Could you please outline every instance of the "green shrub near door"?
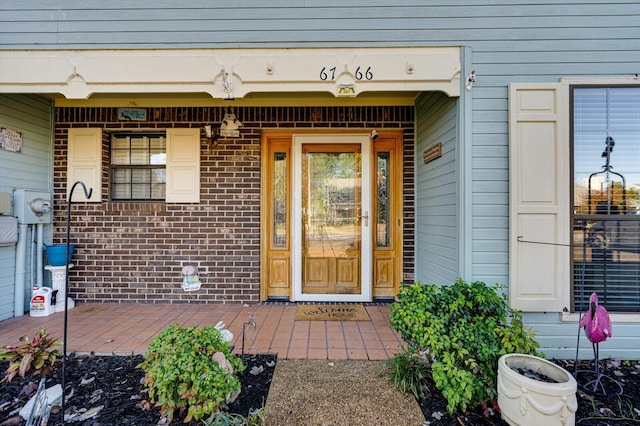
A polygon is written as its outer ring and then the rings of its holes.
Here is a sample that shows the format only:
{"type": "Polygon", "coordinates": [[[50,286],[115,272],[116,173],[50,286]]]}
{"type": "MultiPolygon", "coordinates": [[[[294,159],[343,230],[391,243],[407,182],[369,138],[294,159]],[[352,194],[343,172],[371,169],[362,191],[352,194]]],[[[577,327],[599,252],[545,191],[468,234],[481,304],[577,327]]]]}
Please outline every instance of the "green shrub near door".
{"type": "Polygon", "coordinates": [[[521,313],[508,307],[505,296],[498,285],[488,286],[482,282],[468,283],[458,279],[453,285],[445,286],[417,283],[401,287],[397,300],[391,307],[390,321],[393,328],[401,334],[411,350],[424,353],[431,358],[431,372],[434,383],[448,401],[447,409],[451,412],[464,411],[476,404],[487,406],[496,402],[497,366],[500,356],[509,353],[539,354],[535,351],[539,346],[532,331],[523,325],[521,313]]]}

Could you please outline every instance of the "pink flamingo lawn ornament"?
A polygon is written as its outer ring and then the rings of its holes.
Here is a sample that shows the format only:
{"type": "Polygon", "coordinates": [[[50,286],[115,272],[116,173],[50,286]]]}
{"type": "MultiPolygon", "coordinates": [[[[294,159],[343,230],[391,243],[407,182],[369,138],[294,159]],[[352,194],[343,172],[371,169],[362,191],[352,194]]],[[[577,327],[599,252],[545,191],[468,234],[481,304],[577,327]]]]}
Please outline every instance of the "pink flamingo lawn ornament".
{"type": "Polygon", "coordinates": [[[593,383],[593,392],[600,385],[605,393],[604,388],[600,381],[604,377],[608,377],[601,374],[599,367],[599,343],[604,341],[608,338],[612,337],[612,327],[609,314],[604,306],[598,304],[598,298],[597,293],[593,292],[590,297],[589,309],[585,313],[579,323],[579,328],[584,328],[587,338],[592,342],[594,353],[595,370],[596,378],[585,385],[585,389],[589,384],[593,383]]]}
{"type": "Polygon", "coordinates": [[[596,359],[598,358],[598,344],[603,341],[612,336],[612,331],[610,317],[605,307],[598,304],[598,298],[597,293],[593,292],[590,297],[589,309],[585,313],[580,322],[579,327],[584,327],[585,333],[588,339],[592,342],[596,359]]]}

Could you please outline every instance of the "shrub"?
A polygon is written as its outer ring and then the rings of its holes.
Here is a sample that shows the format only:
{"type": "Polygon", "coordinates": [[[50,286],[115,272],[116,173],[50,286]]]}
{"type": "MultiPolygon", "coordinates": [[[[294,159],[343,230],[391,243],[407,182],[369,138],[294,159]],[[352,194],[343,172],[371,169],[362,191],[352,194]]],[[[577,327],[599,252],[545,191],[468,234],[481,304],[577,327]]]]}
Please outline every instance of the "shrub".
{"type": "Polygon", "coordinates": [[[184,421],[199,420],[206,415],[219,411],[223,405],[240,391],[242,385],[236,374],[245,370],[240,358],[231,355],[228,343],[223,341],[219,330],[212,326],[204,327],[194,326],[183,328],[177,325],[171,325],[155,337],[144,356],[144,361],[138,366],[145,371],[144,383],[148,386],[149,396],[152,402],[161,409],[161,413],[171,421],[176,411],[188,410],[184,421]],[[211,359],[216,352],[222,352],[232,368],[225,368],[211,359]]]}
{"type": "Polygon", "coordinates": [[[534,338],[534,333],[523,326],[520,312],[510,309],[498,285],[490,287],[481,282],[467,283],[458,279],[452,286],[423,285],[418,282],[412,285],[401,288],[396,301],[391,307],[390,321],[393,328],[399,332],[412,350],[427,352],[432,359],[431,371],[433,382],[447,400],[448,412],[465,411],[471,404],[480,404],[486,407],[487,403],[494,403],[497,396],[497,364],[499,357],[507,353],[524,353],[535,354],[539,345],[534,338]]]}
{"type": "Polygon", "coordinates": [[[17,375],[23,377],[29,373],[37,374],[42,373],[46,373],[54,364],[57,358],[62,353],[54,346],[59,346],[63,343],[53,338],[48,338],[48,333],[44,330],[40,330],[36,336],[32,339],[27,336],[20,337],[22,344],[18,346],[5,346],[0,349],[0,360],[9,360],[9,365],[2,381],[10,382],[17,375]]]}

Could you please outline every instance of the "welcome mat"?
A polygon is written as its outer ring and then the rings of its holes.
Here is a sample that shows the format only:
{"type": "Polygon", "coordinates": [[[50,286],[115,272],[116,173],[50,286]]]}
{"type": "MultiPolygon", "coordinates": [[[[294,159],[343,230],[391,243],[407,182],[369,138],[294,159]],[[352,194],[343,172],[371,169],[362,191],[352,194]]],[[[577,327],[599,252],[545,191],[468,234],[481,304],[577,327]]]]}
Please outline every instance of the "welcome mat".
{"type": "Polygon", "coordinates": [[[308,305],[298,305],[297,307],[295,319],[297,321],[369,321],[370,319],[363,305],[359,304],[331,305],[308,305]]]}

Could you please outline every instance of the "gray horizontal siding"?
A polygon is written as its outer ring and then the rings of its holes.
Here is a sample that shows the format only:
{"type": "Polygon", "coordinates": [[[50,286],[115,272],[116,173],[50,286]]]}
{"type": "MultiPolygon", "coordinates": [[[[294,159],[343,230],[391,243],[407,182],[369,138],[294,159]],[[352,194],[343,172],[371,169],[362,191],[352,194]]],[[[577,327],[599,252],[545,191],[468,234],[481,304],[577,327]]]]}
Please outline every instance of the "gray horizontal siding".
{"type": "MultiPolygon", "coordinates": [[[[102,11],[98,14],[93,11],[88,11],[79,15],[75,13],[67,13],[56,19],[39,20],[39,33],[55,33],[68,34],[81,32],[88,33],[151,33],[170,32],[210,34],[228,32],[239,33],[250,20],[253,24],[251,32],[266,31],[281,32],[284,27],[289,31],[315,32],[319,31],[324,32],[334,29],[343,29],[353,32],[364,30],[371,31],[371,23],[385,24],[385,29],[377,29],[385,33],[390,33],[400,28],[426,35],[439,31],[443,34],[453,34],[458,39],[475,35],[482,35],[489,29],[502,40],[507,40],[539,38],[535,36],[538,29],[553,29],[552,35],[572,35],[582,28],[590,28],[597,31],[621,31],[626,27],[634,25],[633,17],[625,16],[616,16],[617,26],[621,28],[607,28],[601,17],[578,17],[573,20],[574,28],[560,28],[568,16],[510,18],[505,26],[504,17],[468,17],[464,19],[466,29],[464,33],[454,27],[461,21],[458,17],[442,18],[419,17],[409,11],[396,17],[386,14],[381,7],[378,17],[362,15],[359,9],[346,10],[342,9],[336,10],[336,17],[325,16],[324,9],[304,9],[310,16],[293,16],[287,19],[282,16],[282,12],[268,9],[258,12],[252,21],[248,16],[227,17],[215,10],[204,11],[195,17],[193,11],[166,11],[160,16],[156,13],[150,16],[146,11],[130,12],[123,18],[121,11],[111,12],[102,11]]],[[[15,20],[2,29],[7,32],[20,33],[24,32],[24,24],[17,15],[15,20]]]]}
{"type": "Polygon", "coordinates": [[[39,96],[28,96],[0,95],[0,125],[22,133],[23,145],[21,152],[15,153],[0,149],[0,191],[10,191],[14,188],[41,191],[50,191],[49,181],[50,183],[51,161],[52,155],[50,142],[52,137],[51,132],[50,110],[49,102],[39,96]]]}
{"type": "Polygon", "coordinates": [[[417,281],[440,284],[451,284],[459,274],[459,257],[457,251],[457,216],[456,141],[457,115],[456,101],[448,98],[442,94],[429,94],[421,97],[417,103],[416,156],[415,165],[416,187],[421,189],[416,192],[415,205],[416,227],[416,256],[415,275],[417,281]],[[437,142],[442,142],[442,156],[425,165],[421,153],[437,142]]]}
{"type": "Polygon", "coordinates": [[[502,43],[537,40],[573,42],[580,40],[629,40],[629,30],[637,25],[636,17],[640,14],[640,5],[636,2],[610,2],[603,9],[601,1],[546,1],[533,5],[528,2],[441,1],[425,5],[422,1],[324,2],[320,6],[315,2],[290,1],[244,2],[240,5],[216,1],[196,1],[184,6],[173,1],[35,1],[5,0],[0,5],[0,48],[9,49],[34,48],[77,48],[240,47],[283,46],[372,45],[381,46],[401,43],[407,45],[502,43]]]}
{"type": "MultiPolygon", "coordinates": [[[[52,133],[50,101],[38,96],[4,95],[0,94],[0,127],[5,127],[21,133],[23,143],[21,152],[12,152],[0,149],[0,192],[11,192],[15,189],[22,189],[47,192],[51,190],[52,156],[52,133]]],[[[15,272],[16,245],[0,247],[0,320],[14,316],[15,272]]],[[[31,268],[33,264],[30,248],[27,260],[27,273],[25,279],[25,306],[28,310],[29,290],[34,274],[31,268]]],[[[51,236],[50,226],[45,226],[45,233],[51,236]]],[[[27,239],[31,239],[31,232],[27,239]]]]}

